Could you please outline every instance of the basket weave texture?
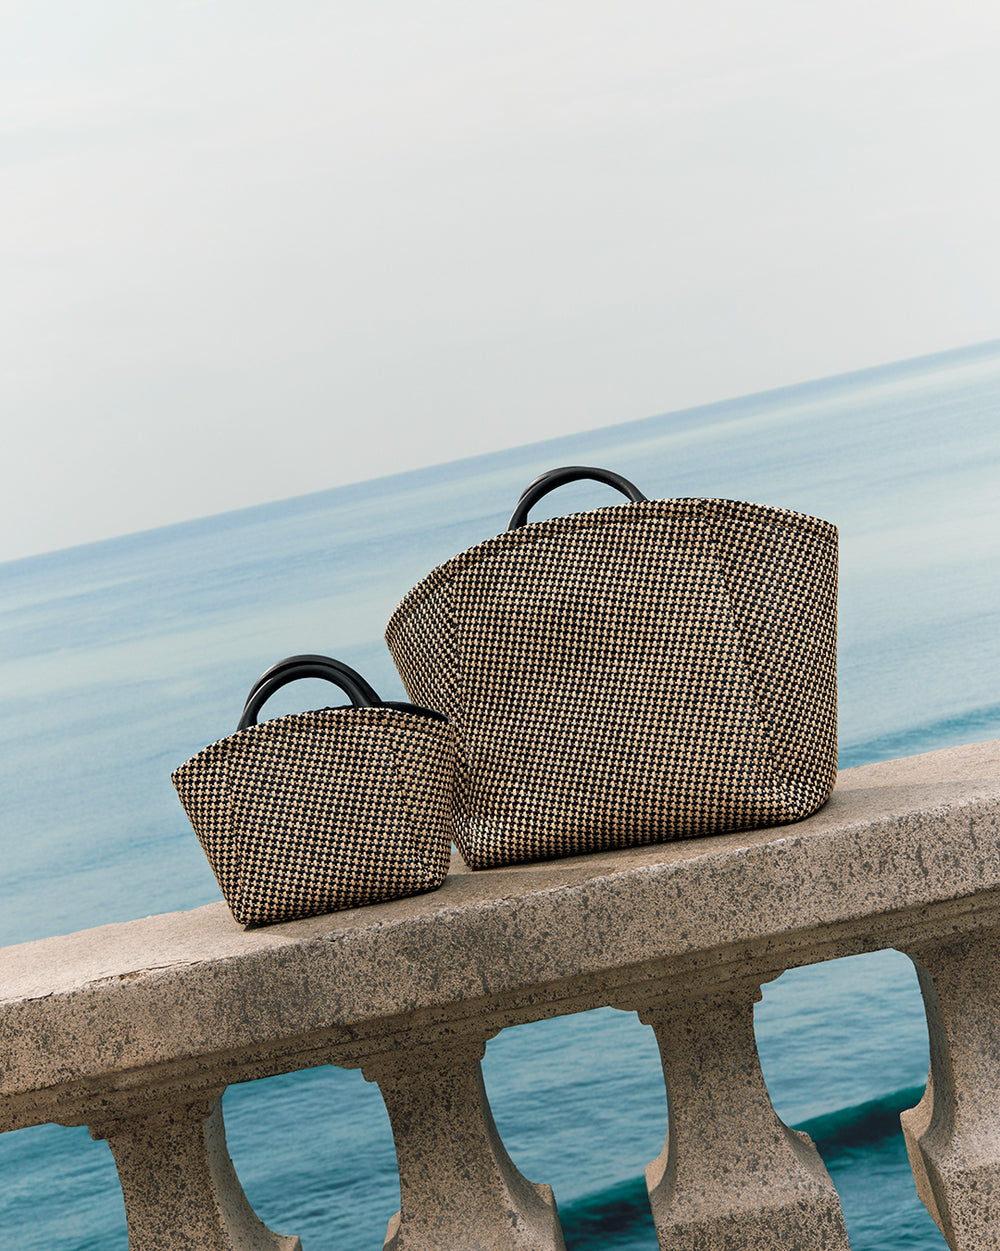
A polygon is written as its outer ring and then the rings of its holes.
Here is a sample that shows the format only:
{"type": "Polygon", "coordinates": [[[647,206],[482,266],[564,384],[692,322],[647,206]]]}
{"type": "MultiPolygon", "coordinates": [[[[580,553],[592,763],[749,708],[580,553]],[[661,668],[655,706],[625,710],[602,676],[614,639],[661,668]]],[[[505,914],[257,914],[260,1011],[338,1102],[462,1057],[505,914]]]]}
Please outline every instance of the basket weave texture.
{"type": "Polygon", "coordinates": [[[434,570],[405,597],[388,623],[386,639],[410,699],[446,714],[456,733],[456,844],[472,868],[776,825],[801,819],[826,802],[836,778],[836,657],[837,533],[834,525],[796,512],[718,499],[674,499],[621,505],[525,525],[472,548],[434,570]]]}
{"type": "Polygon", "coordinates": [[[267,924],[409,895],[439,887],[447,874],[452,836],[452,785],[454,746],[451,728],[443,722],[382,707],[327,708],[276,718],[247,728],[204,749],[172,774],[172,780],[235,919],[242,925],[267,924]]]}

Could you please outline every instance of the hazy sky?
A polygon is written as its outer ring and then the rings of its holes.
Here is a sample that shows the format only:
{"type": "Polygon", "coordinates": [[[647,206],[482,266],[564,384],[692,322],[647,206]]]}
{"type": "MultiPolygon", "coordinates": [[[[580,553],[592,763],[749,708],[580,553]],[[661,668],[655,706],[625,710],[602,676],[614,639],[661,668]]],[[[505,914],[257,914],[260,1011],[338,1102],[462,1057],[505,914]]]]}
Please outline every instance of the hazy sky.
{"type": "Polygon", "coordinates": [[[1000,185],[995,132],[1000,109],[1000,7],[995,0],[740,0],[639,2],[310,0],[145,3],[140,0],[0,0],[0,99],[3,412],[0,560],[1000,336],[1000,185]]]}

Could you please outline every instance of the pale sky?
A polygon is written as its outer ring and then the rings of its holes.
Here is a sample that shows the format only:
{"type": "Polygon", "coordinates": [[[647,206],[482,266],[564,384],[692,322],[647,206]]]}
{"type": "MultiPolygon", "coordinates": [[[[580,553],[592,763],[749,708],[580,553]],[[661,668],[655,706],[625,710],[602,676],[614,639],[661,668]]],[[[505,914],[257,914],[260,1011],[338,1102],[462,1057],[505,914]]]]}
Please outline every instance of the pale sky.
{"type": "Polygon", "coordinates": [[[1000,7],[995,0],[636,0],[504,0],[503,5],[385,0],[172,0],[0,0],[0,259],[3,560],[1000,336],[1000,175],[995,134],[1000,111],[1000,7]]]}

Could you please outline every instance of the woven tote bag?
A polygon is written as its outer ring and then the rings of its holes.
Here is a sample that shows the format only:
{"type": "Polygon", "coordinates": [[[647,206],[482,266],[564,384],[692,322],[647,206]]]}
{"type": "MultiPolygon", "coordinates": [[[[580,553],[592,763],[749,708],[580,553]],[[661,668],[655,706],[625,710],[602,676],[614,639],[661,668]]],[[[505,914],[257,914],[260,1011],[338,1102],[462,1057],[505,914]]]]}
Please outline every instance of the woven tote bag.
{"type": "Polygon", "coordinates": [[[770,826],[802,819],[826,801],[836,778],[836,647],[837,531],[831,524],[796,512],[721,499],[647,499],[631,483],[606,470],[574,466],[545,473],[525,490],[506,531],[437,567],[405,596],[388,623],[386,639],[410,698],[446,714],[456,733],[456,845],[472,868],[770,826]],[[525,525],[528,511],[547,491],[584,477],[620,488],[631,502],[525,525]]]}
{"type": "Polygon", "coordinates": [[[400,702],[382,701],[360,675],[342,663],[323,656],[295,656],[270,668],[251,689],[237,733],[207,747],[172,773],[174,785],[235,919],[244,926],[272,923],[387,900],[437,888],[445,879],[451,850],[454,747],[451,729],[442,713],[400,702]],[[328,679],[350,696],[351,706],[320,709],[255,723],[266,700],[285,684],[307,676],[328,679]]]}

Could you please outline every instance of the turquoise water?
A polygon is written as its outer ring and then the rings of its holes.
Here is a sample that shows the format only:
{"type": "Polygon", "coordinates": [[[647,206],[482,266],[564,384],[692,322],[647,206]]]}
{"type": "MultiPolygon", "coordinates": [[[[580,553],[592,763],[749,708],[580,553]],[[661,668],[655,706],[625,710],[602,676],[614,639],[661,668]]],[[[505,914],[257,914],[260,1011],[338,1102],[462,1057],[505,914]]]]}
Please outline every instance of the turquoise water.
{"type": "MultiPolygon", "coordinates": [[[[361,669],[385,697],[404,695],[380,634],[401,595],[437,563],[502,529],[521,488],[540,471],[561,463],[605,464],[635,479],[648,495],[719,495],[798,509],[835,521],[841,532],[840,725],[843,766],[1000,735],[1000,344],[996,343],[567,438],[0,566],[0,785],[0,944],[211,902],[218,890],[169,783],[169,771],[208,742],[232,732],[250,682],[272,661],[293,652],[328,652],[361,669]]],[[[786,1122],[809,1127],[842,1194],[854,1251],[945,1245],[913,1193],[898,1128],[898,1110],[916,1102],[927,1072],[926,1030],[912,968],[895,952],[788,973],[766,988],[756,1016],[762,1062],[775,1105],[786,1122]]],[[[654,1248],[641,1170],[662,1148],[667,1112],[653,1036],[635,1017],[609,1010],[509,1030],[489,1044],[484,1069],[500,1133],[525,1174],[554,1185],[570,1247],[654,1248]]],[[[378,1093],[356,1073],[328,1068],[232,1088],[224,1099],[231,1150],[252,1203],[273,1228],[301,1234],[307,1251],[376,1247],[399,1198],[390,1133],[378,1093]]],[[[109,1151],[82,1130],[43,1126],[0,1137],[0,1244],[16,1240],[19,1249],[125,1248],[123,1208],[109,1151]]],[[[553,513],[609,501],[606,487],[574,485],[551,497],[553,513]]],[[[304,685],[268,706],[275,712],[327,702],[327,690],[304,685]]]]}

